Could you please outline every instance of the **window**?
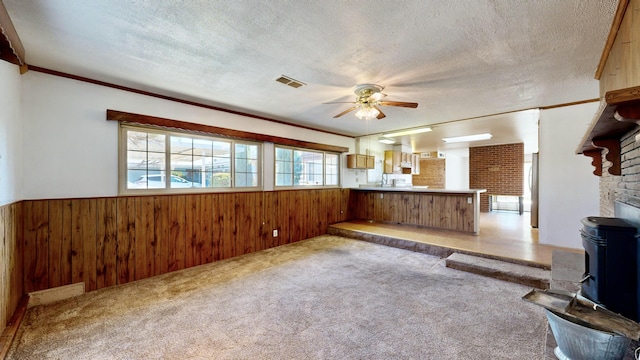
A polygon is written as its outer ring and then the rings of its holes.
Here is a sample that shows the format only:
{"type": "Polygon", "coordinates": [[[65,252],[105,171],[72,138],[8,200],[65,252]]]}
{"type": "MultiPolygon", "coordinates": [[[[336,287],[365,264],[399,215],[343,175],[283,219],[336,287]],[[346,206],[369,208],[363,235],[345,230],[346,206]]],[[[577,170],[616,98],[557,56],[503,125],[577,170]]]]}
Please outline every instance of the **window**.
{"type": "Polygon", "coordinates": [[[259,178],[261,144],[159,130],[126,126],[122,125],[121,142],[126,144],[121,156],[122,172],[126,180],[121,188],[125,191],[134,191],[142,189],[154,189],[168,192],[172,189],[200,189],[200,191],[216,189],[233,189],[246,188],[255,189],[261,186],[259,178]]]}
{"type": "Polygon", "coordinates": [[[321,186],[339,186],[339,154],[324,152],[281,147],[275,146],[275,187],[321,186]]]}

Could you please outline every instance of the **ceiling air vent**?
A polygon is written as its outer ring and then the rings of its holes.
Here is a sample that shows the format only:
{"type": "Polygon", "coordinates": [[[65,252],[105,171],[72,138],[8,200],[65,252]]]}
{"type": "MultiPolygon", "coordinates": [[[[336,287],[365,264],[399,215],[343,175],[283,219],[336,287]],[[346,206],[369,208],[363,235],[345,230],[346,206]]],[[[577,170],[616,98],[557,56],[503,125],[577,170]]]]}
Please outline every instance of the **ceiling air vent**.
{"type": "Polygon", "coordinates": [[[290,86],[294,88],[298,88],[306,84],[302,82],[283,75],[278,78],[275,80],[286,85],[290,86]]]}

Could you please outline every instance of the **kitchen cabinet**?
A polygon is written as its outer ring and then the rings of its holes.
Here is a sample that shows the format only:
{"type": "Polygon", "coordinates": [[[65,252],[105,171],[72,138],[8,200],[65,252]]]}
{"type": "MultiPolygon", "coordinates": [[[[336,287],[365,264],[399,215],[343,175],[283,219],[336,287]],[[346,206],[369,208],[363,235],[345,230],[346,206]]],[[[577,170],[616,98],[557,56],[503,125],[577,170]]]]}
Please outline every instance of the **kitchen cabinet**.
{"type": "Polygon", "coordinates": [[[361,154],[347,154],[347,168],[352,169],[373,169],[375,166],[375,157],[373,156],[361,154]]]}
{"type": "Polygon", "coordinates": [[[383,172],[387,174],[410,174],[413,168],[414,156],[415,154],[396,151],[390,150],[385,151],[384,163],[384,167],[383,172]]]}
{"type": "Polygon", "coordinates": [[[402,169],[402,173],[404,174],[419,175],[420,173],[420,155],[418,154],[414,154],[408,153],[407,155],[408,161],[409,162],[405,164],[409,166],[407,167],[403,166],[402,169]]]}
{"type": "Polygon", "coordinates": [[[411,174],[414,175],[419,175],[420,173],[420,155],[418,154],[412,154],[412,163],[411,174]]]}
{"type": "Polygon", "coordinates": [[[389,150],[384,152],[384,167],[383,172],[386,174],[397,174],[402,173],[400,165],[402,158],[401,152],[389,150]]]}

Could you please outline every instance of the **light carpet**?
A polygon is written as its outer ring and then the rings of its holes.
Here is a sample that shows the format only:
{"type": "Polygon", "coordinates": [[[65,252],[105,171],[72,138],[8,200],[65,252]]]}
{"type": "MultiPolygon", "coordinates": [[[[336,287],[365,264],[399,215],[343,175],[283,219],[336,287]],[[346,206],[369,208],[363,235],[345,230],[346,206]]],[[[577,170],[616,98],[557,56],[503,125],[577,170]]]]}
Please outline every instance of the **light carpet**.
{"type": "Polygon", "coordinates": [[[442,258],[361,241],[326,235],[271,249],[93,292],[55,304],[35,307],[28,311],[9,354],[8,359],[481,359],[541,359],[544,354],[544,342],[547,323],[541,308],[521,300],[529,287],[446,268],[442,258]]]}

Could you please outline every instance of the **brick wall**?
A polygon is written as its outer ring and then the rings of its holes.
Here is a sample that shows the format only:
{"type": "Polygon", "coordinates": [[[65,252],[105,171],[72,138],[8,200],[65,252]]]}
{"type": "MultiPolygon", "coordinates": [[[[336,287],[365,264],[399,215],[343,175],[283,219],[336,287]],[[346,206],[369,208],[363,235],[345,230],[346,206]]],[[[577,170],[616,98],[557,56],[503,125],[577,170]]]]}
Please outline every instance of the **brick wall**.
{"type": "Polygon", "coordinates": [[[428,186],[433,189],[444,189],[446,181],[445,159],[420,159],[420,175],[412,175],[412,184],[418,186],[428,186]]]}
{"type": "Polygon", "coordinates": [[[473,147],[469,149],[469,186],[473,189],[487,189],[486,193],[481,194],[480,211],[485,212],[489,211],[488,195],[500,195],[523,196],[524,192],[523,186],[524,166],[524,143],[517,143],[512,144],[480,147],[473,147]]]}
{"type": "Polygon", "coordinates": [[[625,134],[621,139],[621,176],[613,176],[608,173],[608,169],[611,164],[603,158],[603,167],[602,176],[600,180],[600,215],[607,217],[614,217],[614,201],[619,201],[636,207],[640,207],[640,144],[635,142],[635,136],[640,133],[640,128],[625,134]]]}

